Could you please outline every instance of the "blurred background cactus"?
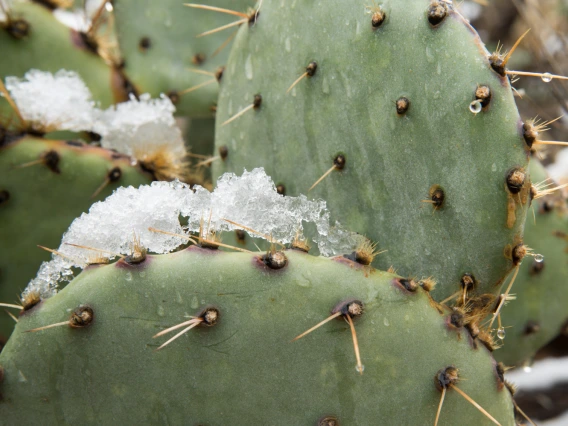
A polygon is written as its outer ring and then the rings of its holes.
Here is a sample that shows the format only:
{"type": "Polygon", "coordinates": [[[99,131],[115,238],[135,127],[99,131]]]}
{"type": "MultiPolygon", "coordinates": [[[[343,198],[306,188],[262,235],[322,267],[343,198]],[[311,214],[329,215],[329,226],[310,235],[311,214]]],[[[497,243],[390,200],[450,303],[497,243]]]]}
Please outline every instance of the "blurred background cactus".
{"type": "Polygon", "coordinates": [[[568,6],[564,0],[473,0],[343,1],[322,5],[306,0],[207,0],[202,4],[184,4],[178,0],[66,0],[36,1],[0,0],[0,417],[12,424],[72,421],[133,423],[137,422],[264,424],[514,424],[567,421],[568,362],[550,361],[550,357],[568,357],[568,171],[567,136],[568,6]],[[198,332],[179,335],[196,354],[184,361],[174,344],[157,354],[148,338],[177,320],[198,332]],[[294,344],[289,343],[298,324],[315,325],[330,313],[342,319],[294,344]],[[144,368],[131,390],[120,380],[107,380],[105,370],[127,372],[134,357],[144,368]],[[90,386],[116,397],[87,407],[83,391],[90,386]],[[234,384],[249,382],[256,391],[241,399],[234,384]],[[141,395],[135,408],[119,400],[136,389],[141,395]],[[185,389],[193,403],[168,396],[168,389],[185,389]],[[207,307],[214,306],[221,322],[208,324],[207,307]],[[326,344],[350,331],[352,337],[325,350],[326,344]],[[269,405],[275,389],[280,391],[282,406],[269,405]],[[281,367],[298,366],[284,380],[281,367]],[[247,344],[264,349],[251,358],[247,344]],[[262,166],[272,180],[261,173],[242,173],[262,166]],[[214,250],[267,252],[222,254],[214,250]],[[23,332],[53,324],[53,330],[23,332]],[[349,301],[334,309],[332,301],[349,301]],[[155,368],[161,354],[168,360],[155,368]]]}

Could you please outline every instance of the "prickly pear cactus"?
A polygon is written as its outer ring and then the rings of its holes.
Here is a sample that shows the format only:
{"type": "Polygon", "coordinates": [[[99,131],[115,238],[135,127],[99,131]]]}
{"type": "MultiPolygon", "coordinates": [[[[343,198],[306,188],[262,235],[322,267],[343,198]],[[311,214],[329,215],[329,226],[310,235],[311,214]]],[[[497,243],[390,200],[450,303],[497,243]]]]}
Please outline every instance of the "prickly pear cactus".
{"type": "MultiPolygon", "coordinates": [[[[525,231],[525,243],[537,253],[541,254],[544,258],[528,259],[523,262],[514,284],[513,291],[516,295],[516,299],[503,309],[502,322],[507,328],[503,347],[495,353],[497,358],[509,365],[519,365],[531,358],[543,346],[559,334],[568,319],[566,308],[568,301],[568,289],[565,285],[568,281],[568,202],[557,192],[532,201],[533,208],[536,216],[534,222],[531,214],[527,220],[525,231]]],[[[545,170],[538,161],[532,160],[530,170],[533,182],[544,182],[547,178],[545,170]]],[[[557,186],[549,181],[548,189],[557,186]]]]}
{"type": "Polygon", "coordinates": [[[493,424],[458,393],[465,392],[503,425],[514,425],[512,399],[489,352],[481,344],[476,350],[463,331],[449,331],[446,319],[434,308],[428,294],[414,282],[365,267],[344,258],[324,259],[292,249],[267,255],[223,252],[195,247],[172,254],[147,257],[139,264],[125,262],[88,268],[61,292],[21,315],[15,332],[0,356],[2,373],[0,417],[9,424],[79,422],[84,424],[143,423],[308,425],[397,423],[404,424],[433,424],[442,392],[446,393],[438,424],[493,424]],[[196,327],[163,347],[169,336],[152,339],[157,333],[187,320],[196,327]],[[338,317],[296,341],[291,339],[328,317],[332,312],[338,317]],[[355,330],[363,371],[357,371],[351,328],[355,330]],[[62,322],[60,326],[29,333],[25,331],[62,322]],[[247,392],[235,392],[236,383],[247,392]]]}
{"type": "MultiPolygon", "coordinates": [[[[52,248],[57,247],[63,233],[74,219],[87,210],[96,201],[104,199],[118,186],[138,185],[152,181],[150,175],[131,165],[129,157],[103,149],[89,146],[79,142],[51,141],[30,137],[26,137],[0,148],[0,241],[0,302],[13,302],[35,274],[41,262],[50,258],[50,254],[38,248],[37,244],[52,248]]],[[[2,312],[0,319],[0,336],[7,338],[14,325],[13,320],[2,312]]]]}
{"type": "MultiPolygon", "coordinates": [[[[229,50],[228,46],[216,53],[228,39],[234,37],[234,28],[198,38],[197,35],[240,19],[227,14],[189,8],[177,0],[164,0],[158,3],[151,0],[120,0],[115,2],[116,28],[121,51],[125,61],[125,72],[139,91],[158,96],[162,93],[169,94],[176,105],[178,114],[196,117],[211,117],[217,98],[219,86],[214,74],[219,67],[225,64],[229,50]],[[188,68],[211,72],[209,76],[189,71],[188,68]],[[187,90],[199,85],[204,85],[194,90],[187,90]]],[[[213,6],[232,9],[238,12],[247,12],[247,7],[254,6],[251,0],[222,0],[202,2],[213,6]]]]}
{"type": "Polygon", "coordinates": [[[347,228],[372,238],[386,252],[377,257],[375,264],[384,269],[392,265],[401,273],[419,277],[432,275],[442,283],[433,295],[440,300],[459,290],[463,276],[471,275],[478,292],[496,292],[515,262],[503,254],[506,246],[520,243],[529,199],[528,149],[521,135],[521,123],[508,79],[492,69],[486,49],[474,30],[449,2],[421,0],[405,1],[386,0],[366,11],[359,2],[346,1],[324,6],[316,2],[301,0],[291,3],[263,2],[256,24],[239,28],[222,83],[217,113],[216,146],[228,146],[228,155],[224,162],[215,162],[214,178],[222,173],[263,166],[275,181],[284,185],[288,196],[305,193],[326,171],[330,173],[308,195],[326,200],[335,218],[347,228]]]}
{"type": "MultiPolygon", "coordinates": [[[[6,28],[0,28],[0,47],[3,59],[0,63],[0,78],[11,76],[21,77],[31,69],[38,69],[55,73],[61,69],[74,70],[80,75],[93,94],[93,98],[100,102],[104,108],[116,102],[126,100],[126,94],[120,74],[105,63],[103,59],[85,47],[79,33],[68,28],[58,21],[46,7],[30,2],[14,2],[9,16],[26,26],[27,30],[20,36],[16,37],[6,28]]],[[[1,105],[8,114],[13,113],[3,101],[1,105]]]]}

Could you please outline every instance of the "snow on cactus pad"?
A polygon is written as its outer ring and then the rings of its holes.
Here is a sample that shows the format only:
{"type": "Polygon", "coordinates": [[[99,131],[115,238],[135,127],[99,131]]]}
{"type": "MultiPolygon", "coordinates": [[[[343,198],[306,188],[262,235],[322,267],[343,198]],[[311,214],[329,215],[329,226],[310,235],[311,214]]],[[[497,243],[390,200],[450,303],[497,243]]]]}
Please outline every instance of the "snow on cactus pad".
{"type": "Polygon", "coordinates": [[[433,295],[440,300],[459,290],[461,278],[467,273],[474,275],[479,293],[496,292],[508,271],[515,265],[504,254],[505,247],[520,242],[526,214],[529,184],[527,149],[521,133],[521,123],[508,79],[497,74],[489,65],[488,53],[477,34],[449,2],[386,0],[366,9],[360,1],[343,1],[326,4],[305,0],[290,2],[263,2],[256,24],[239,28],[221,85],[217,117],[216,146],[229,148],[226,161],[214,163],[214,175],[262,166],[277,184],[283,184],[288,195],[304,194],[330,167],[335,169],[307,195],[326,200],[332,214],[331,218],[379,243],[386,252],[376,258],[375,266],[385,269],[393,265],[399,272],[420,277],[433,275],[441,284],[433,295]],[[507,184],[513,170],[517,187],[511,191],[507,184]],[[491,97],[480,98],[476,91],[489,89],[491,97]],[[445,10],[443,19],[436,21],[437,8],[445,10]],[[442,189],[444,195],[434,200],[435,189],[442,189]],[[292,83],[304,73],[308,74],[290,90],[292,83]],[[247,108],[243,114],[232,121],[228,121],[247,108]]]}
{"type": "Polygon", "coordinates": [[[199,186],[192,188],[180,182],[156,182],[138,187],[119,188],[104,201],[94,204],[87,213],[76,219],[65,234],[57,251],[64,256],[54,255],[52,261],[43,263],[36,278],[31,281],[24,293],[23,298],[30,293],[38,292],[43,299],[55,294],[60,281],[72,279],[72,268],[84,268],[95,253],[100,257],[113,258],[117,256],[111,253],[130,254],[134,235],[141,246],[153,253],[167,253],[187,242],[186,232],[199,232],[205,222],[207,230],[219,233],[239,228],[224,219],[228,219],[251,228],[284,244],[291,242],[307,223],[315,224],[318,234],[315,240],[323,254],[330,255],[351,251],[357,243],[357,237],[346,231],[330,225],[325,202],[308,200],[305,196],[293,197],[284,197],[276,192],[275,185],[262,169],[256,169],[239,177],[229,173],[219,179],[215,191],[211,192],[199,186]],[[151,228],[180,235],[174,236],[149,230],[151,228]],[[188,221],[182,226],[180,217],[188,221]],[[85,249],[76,245],[89,247],[96,250],[85,249]]]}

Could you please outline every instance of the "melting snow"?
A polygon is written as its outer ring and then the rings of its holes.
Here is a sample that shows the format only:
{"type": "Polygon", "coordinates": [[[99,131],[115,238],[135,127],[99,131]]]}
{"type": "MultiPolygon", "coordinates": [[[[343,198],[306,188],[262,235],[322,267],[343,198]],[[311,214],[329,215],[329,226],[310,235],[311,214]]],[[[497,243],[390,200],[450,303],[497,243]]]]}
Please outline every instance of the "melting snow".
{"type": "Polygon", "coordinates": [[[37,70],[29,70],[22,79],[15,77],[6,77],[6,86],[24,119],[31,124],[34,129],[45,131],[62,130],[69,130],[76,131],[91,130],[94,122],[99,112],[91,98],[91,93],[76,72],[61,70],[54,74],[37,70]]]}
{"type": "Polygon", "coordinates": [[[358,237],[335,226],[331,227],[325,201],[310,201],[303,195],[296,197],[285,197],[277,193],[274,183],[261,167],[250,172],[245,171],[241,177],[227,173],[219,178],[216,188],[212,193],[201,187],[192,189],[180,182],[155,182],[148,186],[120,188],[104,201],[96,203],[85,213],[74,221],[64,235],[58,251],[67,257],[54,255],[52,261],[43,263],[36,278],[30,282],[24,293],[39,291],[43,298],[56,294],[59,281],[71,280],[73,274],[71,268],[75,267],[84,268],[94,254],[109,258],[116,257],[108,252],[128,254],[135,234],[142,246],[154,253],[168,253],[188,241],[184,238],[148,231],[150,227],[173,233],[199,232],[202,218],[208,223],[211,214],[210,229],[219,232],[238,228],[223,219],[228,219],[251,228],[284,244],[291,242],[306,223],[314,224],[318,233],[314,239],[322,255],[329,256],[341,253],[351,252],[356,244],[358,237]],[[103,250],[99,253],[69,245],[81,245],[103,250]],[[187,223],[181,226],[179,216],[187,218],[187,223]]]}

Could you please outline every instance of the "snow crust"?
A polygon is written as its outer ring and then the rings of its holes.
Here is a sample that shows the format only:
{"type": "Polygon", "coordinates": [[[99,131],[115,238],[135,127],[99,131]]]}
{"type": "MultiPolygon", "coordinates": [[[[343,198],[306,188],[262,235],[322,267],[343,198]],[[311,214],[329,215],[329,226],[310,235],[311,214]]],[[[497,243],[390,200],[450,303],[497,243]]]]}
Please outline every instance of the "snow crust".
{"type": "Polygon", "coordinates": [[[76,72],[61,70],[54,74],[37,70],[29,70],[22,79],[15,77],[7,77],[5,85],[25,120],[30,123],[35,130],[67,130],[76,131],[91,130],[94,123],[100,112],[96,107],[89,90],[76,72]]]}
{"type": "Polygon", "coordinates": [[[182,161],[186,154],[186,150],[182,134],[174,118],[175,107],[167,96],[163,95],[159,98],[153,100],[150,94],[142,94],[138,100],[132,95],[129,101],[101,110],[97,107],[88,88],[76,72],[61,70],[54,74],[37,70],[31,70],[25,74],[24,78],[6,77],[6,87],[24,118],[33,128],[39,131],[69,130],[94,132],[102,136],[101,145],[106,148],[116,150],[142,161],[156,152],[167,152],[171,158],[182,161]]]}
{"type": "Polygon", "coordinates": [[[163,95],[158,99],[151,99],[150,94],[143,94],[138,101],[132,94],[129,101],[110,108],[104,111],[94,127],[94,132],[102,136],[101,145],[106,148],[111,148],[123,153],[136,157],[138,152],[146,152],[160,148],[165,148],[169,152],[178,156],[184,156],[186,152],[182,134],[176,124],[174,116],[175,108],[168,96],[163,95]]]}
{"type": "Polygon", "coordinates": [[[277,193],[275,184],[261,167],[239,177],[229,172],[220,177],[215,190],[211,192],[199,186],[192,189],[180,182],[156,182],[136,188],[120,188],[104,201],[96,203],[85,213],[75,220],[65,234],[57,251],[65,256],[53,255],[53,260],[42,264],[36,278],[31,281],[24,292],[23,297],[30,292],[38,291],[44,299],[56,293],[59,282],[72,279],[74,267],[84,268],[95,254],[108,258],[117,257],[109,252],[130,255],[134,235],[147,250],[154,253],[169,253],[188,241],[186,238],[153,232],[149,228],[180,234],[199,233],[202,220],[215,232],[229,231],[239,228],[223,219],[228,219],[255,230],[283,244],[290,243],[307,223],[315,226],[318,235],[313,239],[322,255],[329,256],[352,251],[360,236],[342,230],[338,224],[331,226],[329,213],[324,200],[309,201],[303,194],[298,197],[285,197],[277,193]],[[101,250],[97,252],[69,245],[81,245],[101,250]],[[180,217],[186,218],[182,227],[180,217]]]}

